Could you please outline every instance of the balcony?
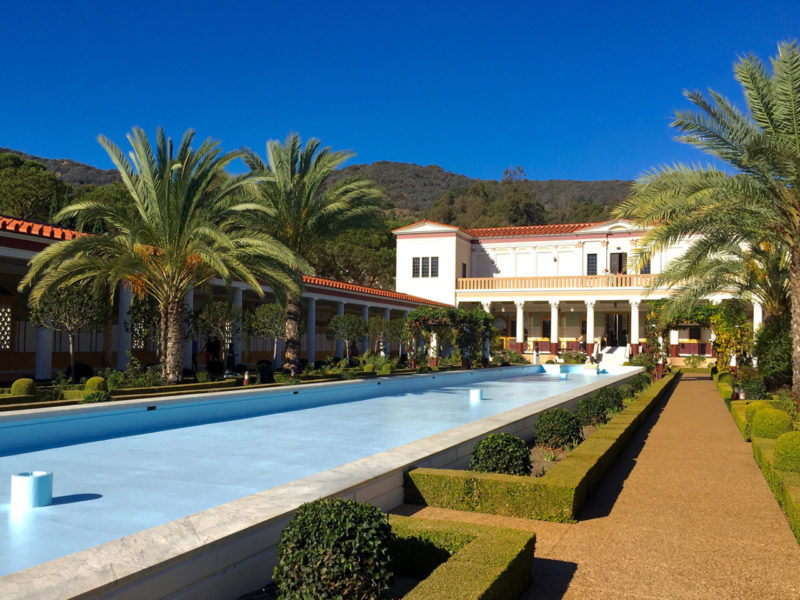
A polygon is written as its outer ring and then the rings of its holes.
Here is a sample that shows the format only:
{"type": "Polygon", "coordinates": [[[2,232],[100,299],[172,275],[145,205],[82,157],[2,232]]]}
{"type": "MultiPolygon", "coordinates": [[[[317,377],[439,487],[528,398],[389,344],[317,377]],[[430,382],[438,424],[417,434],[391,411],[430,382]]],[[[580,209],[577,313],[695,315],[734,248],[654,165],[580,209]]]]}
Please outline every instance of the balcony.
{"type": "Polygon", "coordinates": [[[654,275],[648,274],[608,274],[592,276],[587,275],[569,276],[512,277],[458,278],[456,287],[457,291],[487,291],[510,290],[520,291],[535,290],[587,290],[642,289],[648,287],[654,275]]]}

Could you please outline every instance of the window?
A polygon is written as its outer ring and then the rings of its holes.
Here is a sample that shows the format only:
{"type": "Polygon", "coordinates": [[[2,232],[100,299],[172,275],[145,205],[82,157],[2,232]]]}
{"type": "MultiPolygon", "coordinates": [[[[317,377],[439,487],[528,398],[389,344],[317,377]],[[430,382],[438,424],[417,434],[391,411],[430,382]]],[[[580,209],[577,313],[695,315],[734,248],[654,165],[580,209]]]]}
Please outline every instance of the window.
{"type": "Polygon", "coordinates": [[[641,273],[642,274],[651,274],[651,264],[649,260],[648,260],[646,264],[642,266],[641,273]]]}
{"type": "Polygon", "coordinates": [[[417,278],[421,277],[425,278],[430,277],[438,277],[439,271],[438,257],[414,257],[412,260],[412,277],[417,278]]]}
{"type": "Polygon", "coordinates": [[[596,252],[591,254],[587,254],[587,275],[597,275],[597,256],[596,252]]]}
{"type": "Polygon", "coordinates": [[[690,326],[689,329],[689,339],[696,340],[700,340],[701,336],[701,330],[700,326],[690,326]]]}
{"type": "Polygon", "coordinates": [[[618,253],[610,253],[610,269],[611,273],[618,274],[625,274],[627,265],[627,253],[620,252],[618,253]]]}
{"type": "Polygon", "coordinates": [[[462,278],[466,278],[467,276],[467,264],[462,262],[461,267],[461,276],[462,278]]]}
{"type": "Polygon", "coordinates": [[[541,337],[547,339],[549,339],[551,334],[551,321],[549,320],[543,320],[542,323],[542,332],[541,337]]]}

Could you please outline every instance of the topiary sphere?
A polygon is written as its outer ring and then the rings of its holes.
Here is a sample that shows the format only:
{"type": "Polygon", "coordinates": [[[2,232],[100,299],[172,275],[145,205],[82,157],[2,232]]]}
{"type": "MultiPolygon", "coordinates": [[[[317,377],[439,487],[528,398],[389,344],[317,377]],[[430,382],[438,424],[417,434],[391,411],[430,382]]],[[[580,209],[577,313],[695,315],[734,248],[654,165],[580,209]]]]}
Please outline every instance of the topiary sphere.
{"type": "Polygon", "coordinates": [[[751,427],[751,437],[774,439],[778,438],[782,434],[792,431],[792,421],[790,415],[784,411],[772,408],[767,408],[756,412],[751,427]]]}
{"type": "Polygon", "coordinates": [[[282,532],[278,546],[278,563],[273,574],[280,598],[326,599],[343,598],[381,598],[388,589],[392,580],[389,545],[392,535],[387,516],[373,505],[340,498],[325,498],[301,505],[293,518],[282,532]]]}
{"type": "Polygon", "coordinates": [[[638,393],[646,389],[651,385],[652,381],[651,377],[646,373],[640,373],[629,379],[626,383],[632,386],[638,393]]]}
{"type": "Polygon", "coordinates": [[[759,400],[757,401],[751,402],[746,405],[745,412],[746,423],[751,424],[756,413],[761,410],[774,408],[770,403],[764,400],[759,400]]]}
{"type": "Polygon", "coordinates": [[[21,378],[14,381],[11,387],[11,395],[37,395],[37,386],[34,380],[29,378],[21,378]]]}
{"type": "Polygon", "coordinates": [[[585,397],[579,400],[578,407],[576,414],[579,422],[582,426],[596,425],[606,423],[608,419],[606,403],[596,395],[585,397]]]}
{"type": "Polygon", "coordinates": [[[774,464],[775,468],[783,471],[800,472],[800,431],[792,431],[782,434],[777,438],[774,453],[774,464]]]}
{"type": "Polygon", "coordinates": [[[563,448],[570,444],[580,443],[583,438],[580,424],[576,416],[567,409],[555,408],[542,413],[535,425],[537,443],[551,448],[563,448]]]}
{"type": "Polygon", "coordinates": [[[615,412],[621,410],[623,407],[623,397],[621,393],[617,388],[611,387],[605,387],[598,390],[595,395],[599,404],[604,407],[606,413],[615,412]]]}
{"type": "Polygon", "coordinates": [[[88,379],[85,385],[85,391],[89,393],[100,391],[108,392],[108,388],[106,380],[102,377],[96,376],[88,379]]]}
{"type": "Polygon", "coordinates": [[[491,434],[476,444],[473,449],[470,464],[470,470],[481,472],[489,472],[524,476],[529,475],[531,470],[530,453],[526,443],[520,438],[508,433],[491,434]]]}

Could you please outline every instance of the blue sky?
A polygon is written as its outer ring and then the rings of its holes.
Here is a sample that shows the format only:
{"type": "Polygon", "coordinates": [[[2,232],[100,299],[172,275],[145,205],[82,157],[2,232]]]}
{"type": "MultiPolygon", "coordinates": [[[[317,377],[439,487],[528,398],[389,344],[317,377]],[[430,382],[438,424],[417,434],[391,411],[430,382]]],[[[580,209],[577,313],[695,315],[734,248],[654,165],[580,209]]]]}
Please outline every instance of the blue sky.
{"type": "Polygon", "coordinates": [[[731,73],[736,56],[752,52],[766,60],[776,52],[777,41],[800,38],[800,5],[795,1],[739,2],[479,2],[163,2],[116,3],[106,2],[4,3],[0,31],[0,145],[42,156],[70,158],[105,168],[112,166],[95,139],[102,132],[127,149],[124,135],[136,124],[152,135],[160,125],[175,139],[191,127],[202,137],[219,139],[227,150],[246,145],[262,153],[267,139],[284,138],[289,131],[320,138],[324,144],[358,153],[353,163],[387,160],[431,164],[475,177],[500,178],[505,167],[522,164],[531,179],[627,179],[664,162],[706,160],[702,155],[674,141],[669,123],[673,110],[686,107],[681,90],[712,87],[743,103],[731,73]]]}

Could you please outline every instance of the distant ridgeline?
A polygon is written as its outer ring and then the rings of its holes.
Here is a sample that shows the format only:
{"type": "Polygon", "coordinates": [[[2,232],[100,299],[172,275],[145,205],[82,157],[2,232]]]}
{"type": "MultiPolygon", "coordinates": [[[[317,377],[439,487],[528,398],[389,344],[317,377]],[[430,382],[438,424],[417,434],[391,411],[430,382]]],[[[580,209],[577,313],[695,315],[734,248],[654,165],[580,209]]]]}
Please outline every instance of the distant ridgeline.
{"type": "MultiPolygon", "coordinates": [[[[370,231],[340,236],[328,241],[324,250],[314,262],[317,275],[356,284],[393,289],[395,244],[391,229],[423,218],[467,228],[554,223],[600,221],[608,218],[611,209],[629,194],[632,182],[615,180],[603,181],[580,181],[564,180],[530,181],[520,167],[507,170],[501,180],[480,180],[449,172],[437,166],[420,166],[415,164],[381,161],[370,164],[348,166],[341,170],[339,177],[361,173],[374,180],[387,192],[387,203],[383,218],[374,220],[375,227],[370,231]]],[[[0,147],[0,214],[50,223],[61,208],[80,199],[93,199],[108,203],[126,201],[126,192],[114,170],[104,170],[67,159],[46,159],[0,147]]]]}

